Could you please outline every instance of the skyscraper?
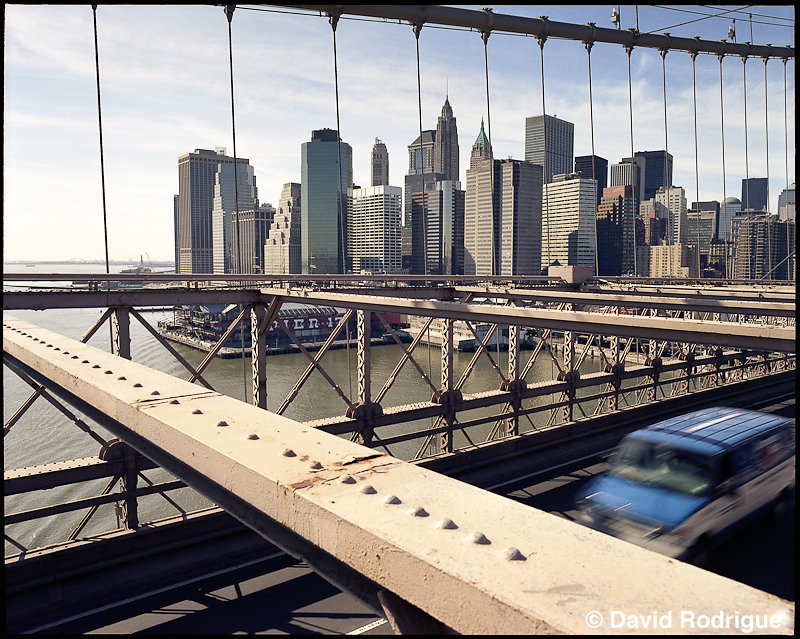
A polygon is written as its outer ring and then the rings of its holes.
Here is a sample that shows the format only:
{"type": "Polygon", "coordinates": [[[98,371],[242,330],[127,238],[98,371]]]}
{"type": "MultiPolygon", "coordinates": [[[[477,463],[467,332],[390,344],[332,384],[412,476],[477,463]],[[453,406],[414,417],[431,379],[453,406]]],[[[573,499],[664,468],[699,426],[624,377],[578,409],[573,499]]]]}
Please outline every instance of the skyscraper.
{"type": "Polygon", "coordinates": [[[280,274],[301,274],[300,248],[301,218],[301,183],[284,183],[279,203],[269,230],[264,249],[264,272],[280,274]]]}
{"type": "Polygon", "coordinates": [[[605,276],[618,276],[633,272],[634,247],[630,233],[631,221],[635,218],[634,203],[635,205],[634,189],[633,185],[622,185],[604,188],[601,201],[597,208],[596,221],[598,268],[598,275],[605,276]]]}
{"type": "Polygon", "coordinates": [[[542,180],[542,167],[526,161],[511,159],[495,160],[490,157],[480,157],[475,153],[470,168],[467,172],[467,189],[465,194],[464,271],[466,275],[538,275],[541,271],[542,180]]]}
{"type": "Polygon", "coordinates": [[[464,274],[464,219],[465,191],[461,189],[459,182],[447,180],[436,183],[433,189],[422,193],[413,193],[412,198],[412,209],[415,215],[423,210],[423,194],[426,219],[425,256],[427,267],[425,272],[430,275],[464,274]]]}
{"type": "Polygon", "coordinates": [[[596,206],[594,182],[591,178],[586,179],[574,173],[555,175],[552,183],[544,184],[542,215],[542,233],[541,266],[544,271],[556,261],[563,266],[571,265],[588,267],[595,271],[596,221],[596,206]]]}
{"type": "Polygon", "coordinates": [[[220,163],[215,174],[214,193],[212,215],[212,235],[213,273],[237,273],[242,266],[232,256],[237,249],[237,245],[243,241],[240,216],[238,226],[232,223],[232,216],[235,211],[251,211],[258,207],[256,181],[253,167],[245,160],[237,160],[236,166],[232,163],[220,163]],[[234,172],[238,183],[238,200],[234,185],[234,172]]]}
{"type": "Polygon", "coordinates": [[[687,244],[687,208],[685,195],[683,187],[662,187],[657,190],[655,196],[655,200],[667,209],[668,214],[667,233],[667,244],[687,244]]]}
{"type": "MultiPolygon", "coordinates": [[[[673,170],[673,156],[667,153],[663,150],[655,151],[639,151],[634,154],[635,158],[639,159],[643,162],[642,171],[642,191],[641,195],[642,199],[648,199],[654,197],[657,190],[662,187],[672,186],[673,170]]],[[[630,158],[624,158],[623,161],[630,161],[630,158]]]]}
{"type": "Polygon", "coordinates": [[[470,166],[466,173],[464,244],[464,273],[468,275],[494,275],[498,260],[497,256],[496,207],[496,194],[499,190],[499,186],[496,182],[496,174],[491,146],[484,129],[484,124],[482,119],[480,131],[472,147],[470,159],[470,166]]]}
{"type": "Polygon", "coordinates": [[[337,143],[339,132],[327,128],[313,131],[311,141],[301,144],[301,198],[303,210],[301,218],[301,269],[303,274],[330,274],[343,273],[345,267],[346,209],[347,193],[352,184],[352,153],[350,145],[345,142],[337,143]],[[341,154],[341,169],[338,161],[341,154]]]}
{"type": "Polygon", "coordinates": [[[735,252],[735,262],[734,275],[735,279],[776,280],[795,279],[794,258],[791,254],[795,247],[795,223],[791,221],[778,221],[774,215],[756,214],[754,215],[742,215],[734,220],[735,252]]]}
{"type": "Polygon", "coordinates": [[[435,130],[426,130],[408,146],[409,160],[409,171],[405,178],[404,225],[410,227],[411,241],[410,273],[425,273],[424,247],[425,229],[425,218],[422,214],[421,207],[417,213],[412,212],[413,194],[433,190],[436,183],[444,179],[442,174],[434,171],[434,150],[436,135],[435,130]]]}
{"type": "Polygon", "coordinates": [[[551,182],[554,174],[570,174],[573,170],[574,124],[556,117],[547,115],[540,115],[526,118],[525,135],[525,160],[543,166],[545,173],[544,178],[545,182],[551,182]]]}
{"type": "Polygon", "coordinates": [[[389,185],[389,166],[388,151],[386,145],[379,139],[375,137],[375,143],[372,150],[371,161],[371,171],[372,175],[371,182],[372,186],[389,185]]]}
{"type": "Polygon", "coordinates": [[[448,181],[459,181],[459,151],[457,127],[455,118],[447,96],[441,114],[438,119],[433,152],[433,171],[442,175],[442,179],[448,181]]]}
{"type": "Polygon", "coordinates": [[[691,246],[699,246],[701,265],[705,265],[709,263],[709,257],[711,240],[716,236],[716,216],[714,210],[702,210],[692,209],[687,212],[687,244],[691,246]]]}
{"type": "Polygon", "coordinates": [[[397,273],[401,268],[401,216],[402,188],[382,185],[370,187],[349,189],[348,222],[348,270],[355,272],[397,273]]]}
{"type": "Polygon", "coordinates": [[[720,217],[717,232],[718,239],[729,242],[733,241],[732,227],[734,218],[742,211],[742,204],[740,200],[734,197],[728,197],[722,203],[720,210],[720,217]]]}
{"type": "Polygon", "coordinates": [[[634,187],[634,196],[637,200],[635,205],[637,212],[642,202],[648,199],[644,197],[643,180],[643,173],[644,159],[638,159],[632,162],[630,158],[625,158],[621,162],[611,165],[610,186],[617,186],[630,185],[634,187]]]}
{"type": "Polygon", "coordinates": [[[780,220],[790,220],[795,221],[795,184],[793,183],[785,189],[783,189],[778,199],[778,216],[780,220]]]}
{"type": "MultiPolygon", "coordinates": [[[[178,198],[178,241],[179,263],[176,267],[176,272],[185,274],[213,272],[213,248],[212,215],[214,204],[214,188],[219,164],[233,163],[233,158],[226,155],[225,149],[212,150],[197,149],[178,158],[179,193],[178,198]]],[[[250,162],[245,159],[240,159],[245,165],[250,162]]]]}
{"type": "Polygon", "coordinates": [[[263,273],[265,264],[264,249],[270,226],[273,221],[275,210],[270,203],[264,203],[253,209],[231,213],[231,222],[232,228],[239,224],[240,241],[232,243],[232,263],[237,272],[248,274],[263,273]]]}
{"type": "Polygon", "coordinates": [[[768,197],[768,182],[767,178],[750,178],[748,179],[742,179],[742,194],[741,199],[743,211],[767,211],[768,197]]]}
{"type": "Polygon", "coordinates": [[[588,179],[595,179],[597,182],[597,202],[599,206],[603,193],[607,185],[608,162],[606,159],[596,155],[587,155],[585,156],[579,156],[575,157],[575,173],[581,173],[583,178],[588,179]]]}

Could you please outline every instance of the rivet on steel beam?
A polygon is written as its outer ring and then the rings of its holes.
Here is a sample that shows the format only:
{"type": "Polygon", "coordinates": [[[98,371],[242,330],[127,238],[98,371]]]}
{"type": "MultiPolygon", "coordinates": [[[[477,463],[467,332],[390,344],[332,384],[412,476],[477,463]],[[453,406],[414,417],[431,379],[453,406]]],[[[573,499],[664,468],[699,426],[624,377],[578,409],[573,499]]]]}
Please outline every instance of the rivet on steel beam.
{"type": "Polygon", "coordinates": [[[468,542],[483,545],[488,545],[491,543],[488,539],[483,533],[477,532],[473,532],[468,535],[466,539],[468,542]]]}
{"type": "Polygon", "coordinates": [[[283,456],[290,457],[294,457],[297,455],[296,454],[293,450],[289,449],[285,449],[282,453],[283,456]]]}
{"type": "Polygon", "coordinates": [[[107,370],[103,373],[106,374],[113,374],[113,371],[109,370],[107,370]]]}
{"type": "Polygon", "coordinates": [[[91,367],[94,369],[99,368],[101,367],[97,364],[96,364],[91,367]]]}
{"type": "Polygon", "coordinates": [[[80,363],[86,364],[90,362],[87,360],[81,360],[83,361],[80,363]]]}
{"type": "Polygon", "coordinates": [[[56,352],[57,351],[59,351],[62,350],[58,347],[55,347],[56,352]]]}
{"type": "Polygon", "coordinates": [[[202,414],[202,411],[200,409],[196,409],[191,413],[194,414],[202,414]]]}
{"type": "Polygon", "coordinates": [[[308,465],[311,470],[318,470],[323,468],[322,464],[317,461],[315,461],[308,465]]]}
{"type": "Polygon", "coordinates": [[[437,528],[446,529],[457,529],[458,527],[452,520],[448,518],[440,519],[436,524],[437,528]]]}
{"type": "Polygon", "coordinates": [[[67,355],[71,354],[67,351],[63,351],[63,354],[67,355]]]}
{"type": "Polygon", "coordinates": [[[253,433],[249,435],[248,434],[248,439],[251,440],[258,440],[259,438],[259,436],[257,434],[253,433]]]}
{"type": "Polygon", "coordinates": [[[217,423],[218,428],[219,427],[224,427],[228,426],[228,423],[226,421],[222,420],[217,423]]]}
{"type": "Polygon", "coordinates": [[[394,504],[398,504],[402,503],[400,499],[393,495],[389,495],[385,497],[384,497],[382,501],[386,504],[392,505],[394,504]]]}
{"type": "Polygon", "coordinates": [[[123,381],[127,379],[125,376],[121,376],[116,379],[123,381]]]}
{"type": "Polygon", "coordinates": [[[361,488],[360,492],[363,494],[375,494],[378,492],[370,485],[366,485],[361,488]]]}
{"type": "Polygon", "coordinates": [[[501,557],[509,561],[524,561],[527,559],[517,548],[511,547],[506,547],[501,553],[501,557]]]}
{"type": "Polygon", "coordinates": [[[160,392],[156,390],[155,390],[151,392],[151,395],[160,395],[160,392]]]}
{"type": "Polygon", "coordinates": [[[74,355],[70,358],[73,359],[78,359],[80,358],[76,355],[74,355]]]}
{"type": "Polygon", "coordinates": [[[418,517],[425,517],[430,516],[424,508],[417,506],[407,511],[407,514],[418,517]]]}
{"type": "Polygon", "coordinates": [[[356,481],[352,476],[346,475],[340,479],[340,483],[347,484],[352,484],[356,483],[356,481]]]}
{"type": "Polygon", "coordinates": [[[170,401],[170,404],[177,404],[181,403],[178,401],[180,400],[174,399],[170,401]]]}
{"type": "Polygon", "coordinates": [[[51,344],[46,344],[46,347],[51,348],[53,348],[53,345],[51,344]]]}
{"type": "Polygon", "coordinates": [[[142,384],[137,382],[133,386],[138,388],[142,387],[142,384]]]}

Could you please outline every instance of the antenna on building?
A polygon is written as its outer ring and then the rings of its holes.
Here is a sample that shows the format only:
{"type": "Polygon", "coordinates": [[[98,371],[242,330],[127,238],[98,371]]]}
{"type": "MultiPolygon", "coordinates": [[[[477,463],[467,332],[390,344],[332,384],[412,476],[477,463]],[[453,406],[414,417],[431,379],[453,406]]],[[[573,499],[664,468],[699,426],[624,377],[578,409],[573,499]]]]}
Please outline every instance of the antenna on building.
{"type": "Polygon", "coordinates": [[[614,7],[612,10],[611,22],[619,29],[620,29],[620,15],[618,7],[614,7]]]}
{"type": "Polygon", "coordinates": [[[735,42],[736,35],[735,34],[735,17],[732,24],[729,27],[728,34],[728,38],[729,38],[735,42]]]}

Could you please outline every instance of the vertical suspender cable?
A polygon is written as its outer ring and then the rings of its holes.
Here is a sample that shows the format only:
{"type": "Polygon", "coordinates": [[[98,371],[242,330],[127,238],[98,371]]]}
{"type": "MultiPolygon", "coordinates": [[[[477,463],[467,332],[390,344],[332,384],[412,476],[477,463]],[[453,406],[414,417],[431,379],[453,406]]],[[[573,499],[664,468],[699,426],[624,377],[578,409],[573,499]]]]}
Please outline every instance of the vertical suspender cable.
{"type": "Polygon", "coordinates": [[[480,33],[484,44],[485,73],[488,137],[490,157],[490,182],[491,202],[492,220],[491,231],[492,235],[491,244],[491,275],[497,275],[500,271],[500,266],[498,257],[497,234],[497,229],[498,223],[495,208],[495,175],[494,171],[495,167],[492,144],[490,108],[489,78],[488,69],[488,41],[491,31],[486,30],[480,33]]]}
{"type": "Polygon", "coordinates": [[[595,231],[594,235],[595,241],[595,276],[599,276],[599,262],[597,232],[597,207],[598,201],[597,194],[598,186],[595,171],[595,148],[594,139],[593,116],[592,82],[591,63],[591,50],[594,42],[584,41],[588,56],[588,65],[590,120],[591,149],[592,153],[591,161],[592,167],[593,193],[593,208],[595,212],[594,227],[595,231]]]}
{"type": "MultiPolygon", "coordinates": [[[[664,113],[665,148],[664,155],[664,173],[663,177],[664,185],[667,190],[667,201],[668,217],[673,223],[668,225],[667,236],[668,234],[668,244],[673,244],[673,225],[678,232],[680,223],[680,219],[674,221],[674,214],[670,205],[672,198],[671,185],[668,179],[668,136],[667,113],[667,102],[666,83],[665,60],[668,49],[661,49],[662,65],[663,91],[664,113]]],[[[677,232],[678,238],[676,239],[680,240],[680,234],[677,232]]],[[[680,215],[680,209],[677,214],[680,215]]],[[[632,155],[632,161],[634,160],[632,155]]]]}
{"type": "Polygon", "coordinates": [[[545,91],[545,76],[543,54],[544,47],[547,36],[537,38],[540,46],[541,72],[542,96],[542,119],[544,150],[542,196],[544,200],[545,210],[545,217],[547,220],[547,259],[545,263],[547,269],[551,265],[553,261],[551,253],[550,242],[552,221],[549,216],[549,193],[547,193],[548,175],[547,154],[547,127],[546,114],[545,91]]]}
{"type": "Polygon", "coordinates": [[[747,124],[746,73],[746,67],[747,55],[742,55],[743,67],[743,94],[744,116],[745,151],[746,175],[745,190],[746,210],[750,211],[749,192],[749,169],[748,146],[747,124]]]}
{"type": "Polygon", "coordinates": [[[697,230],[698,278],[700,276],[700,251],[701,235],[700,231],[701,215],[701,208],[699,202],[699,173],[698,150],[697,125],[696,90],[696,67],[695,63],[697,52],[693,50],[690,54],[692,61],[693,83],[693,105],[694,127],[695,157],[696,198],[697,230]]]}
{"type": "MultiPolygon", "coordinates": [[[[104,167],[104,156],[102,126],[101,103],[100,78],[99,65],[99,55],[96,14],[97,4],[92,4],[93,17],[94,39],[95,50],[96,72],[97,101],[98,107],[98,121],[101,177],[101,183],[103,218],[106,274],[110,274],[108,243],[107,218],[104,167]]],[[[110,339],[110,352],[114,355],[114,348],[113,325],[109,321],[110,339]]],[[[110,289],[110,281],[106,281],[106,288],[108,292],[110,289]]]]}
{"type": "MultiPolygon", "coordinates": [[[[634,46],[629,45],[625,45],[625,49],[628,57],[629,102],[630,138],[631,145],[632,178],[634,194],[634,209],[637,209],[638,199],[636,196],[635,173],[634,151],[633,130],[632,93],[631,64],[631,54],[634,46]]],[[[639,212],[635,210],[633,218],[633,255],[634,277],[638,277],[638,273],[636,253],[636,214],[639,212]]]]}
{"type": "MultiPolygon", "coordinates": [[[[341,266],[343,275],[347,271],[346,236],[347,229],[343,204],[342,181],[341,139],[340,130],[340,117],[338,83],[338,62],[336,40],[336,29],[340,15],[337,11],[336,13],[329,13],[329,22],[332,26],[333,38],[334,71],[335,81],[335,94],[337,137],[338,178],[338,191],[337,200],[339,224],[339,232],[341,240],[342,261],[341,266]]],[[[350,324],[348,321],[346,344],[348,371],[348,380],[349,396],[352,397],[352,374],[350,344],[350,324]]]]}
{"type": "Polygon", "coordinates": [[[769,200],[769,157],[768,134],[768,113],[767,68],[768,58],[764,57],[764,78],[765,100],[765,143],[766,147],[765,151],[766,159],[766,179],[767,183],[766,194],[766,209],[767,233],[768,255],[768,279],[772,280],[772,262],[771,239],[771,218],[769,200]]]}
{"type": "MultiPolygon", "coordinates": [[[[785,143],[785,167],[787,219],[786,229],[787,239],[787,255],[791,254],[792,250],[792,244],[790,241],[788,218],[789,176],[788,169],[788,135],[787,112],[787,79],[786,68],[788,59],[785,56],[782,60],[784,65],[784,121],[785,143]]],[[[791,260],[787,262],[787,280],[793,279],[792,266],[791,260]]]]}
{"type": "MultiPolygon", "coordinates": [[[[418,89],[419,140],[419,157],[421,173],[422,213],[422,244],[423,272],[427,277],[428,273],[427,244],[428,239],[427,228],[427,215],[425,185],[425,165],[423,139],[421,98],[421,78],[419,48],[419,37],[423,23],[415,23],[413,26],[416,42],[416,54],[418,89]]],[[[414,234],[413,221],[412,219],[412,239],[414,234]]]]}
{"type": "Polygon", "coordinates": [[[338,66],[336,40],[336,29],[340,14],[336,13],[329,13],[329,21],[332,27],[333,37],[334,70],[335,80],[336,121],[337,127],[337,150],[339,178],[338,183],[338,205],[339,231],[341,242],[342,260],[341,265],[343,274],[347,272],[346,239],[346,226],[343,206],[342,179],[341,145],[340,124],[339,96],[338,87],[338,66]]]}
{"type": "Polygon", "coordinates": [[[724,136],[724,110],[723,87],[723,60],[724,54],[717,54],[720,66],[720,87],[721,143],[721,149],[723,188],[723,209],[724,213],[723,218],[725,226],[724,232],[725,238],[724,258],[725,262],[726,278],[733,278],[732,257],[728,249],[728,244],[732,239],[732,219],[728,220],[728,214],[726,190],[725,151],[724,136]]]}
{"type": "MultiPolygon", "coordinates": [[[[228,23],[229,59],[232,126],[234,177],[234,194],[236,222],[235,224],[237,248],[236,273],[243,273],[242,251],[240,238],[238,164],[238,160],[236,148],[235,119],[234,92],[233,60],[232,53],[232,31],[231,24],[235,5],[225,5],[224,10],[228,23]]],[[[247,402],[247,381],[244,340],[244,319],[239,323],[240,335],[240,343],[242,363],[244,401],[247,402]]]]}

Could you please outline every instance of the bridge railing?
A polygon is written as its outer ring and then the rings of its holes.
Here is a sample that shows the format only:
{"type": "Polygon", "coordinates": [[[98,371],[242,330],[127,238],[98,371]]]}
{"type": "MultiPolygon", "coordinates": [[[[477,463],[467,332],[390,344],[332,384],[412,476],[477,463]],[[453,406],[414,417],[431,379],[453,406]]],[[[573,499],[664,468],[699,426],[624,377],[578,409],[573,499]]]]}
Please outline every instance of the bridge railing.
{"type": "MultiPolygon", "coordinates": [[[[308,362],[280,403],[269,407],[274,413],[290,415],[295,402],[325,407],[322,416],[302,422],[309,427],[346,438],[401,459],[419,461],[456,455],[511,438],[518,438],[638,407],[654,406],[674,398],[776,375],[795,368],[793,286],[678,287],[674,289],[586,284],[568,287],[549,281],[538,288],[494,281],[452,282],[450,286],[414,287],[386,278],[358,288],[345,278],[333,288],[308,287],[220,288],[197,287],[199,276],[180,288],[68,292],[39,290],[6,293],[4,309],[101,308],[101,317],[82,335],[84,343],[94,336],[105,321],[111,321],[115,355],[130,359],[132,325],[165,348],[186,369],[188,380],[213,392],[213,362],[228,337],[248,323],[250,368],[252,404],[265,410],[275,359],[269,353],[269,327],[277,328],[293,342],[294,358],[308,362]],[[207,304],[213,301],[239,305],[239,314],[198,366],[191,350],[164,337],[144,316],[145,309],[207,304]],[[279,313],[287,302],[331,306],[342,311],[338,325],[323,344],[305,345],[279,313]],[[414,388],[412,395],[391,395],[392,385],[404,374],[414,388]],[[328,364],[333,347],[348,347],[347,372],[342,363],[328,364]],[[382,362],[381,375],[373,365],[373,350],[396,355],[394,363],[382,362]],[[471,347],[471,352],[458,354],[458,335],[471,347]],[[304,392],[304,384],[313,375],[317,377],[313,390],[304,392]],[[387,321],[389,312],[404,320],[400,323],[387,321]]],[[[70,495],[5,514],[7,551],[28,552],[34,521],[66,514],[85,513],[70,528],[66,541],[79,538],[94,515],[113,506],[117,526],[134,530],[140,525],[139,500],[159,493],[165,503],[157,512],[183,514],[191,508],[169,494],[186,486],[181,480],[153,470],[154,463],[114,438],[99,435],[103,428],[61,403],[26,372],[4,357],[4,361],[34,392],[5,422],[7,435],[38,397],[45,399],[101,446],[98,455],[87,446],[87,457],[4,471],[7,503],[30,504],[29,494],[70,495]],[[24,535],[11,534],[22,523],[24,535]]],[[[209,505],[195,499],[194,508],[209,505]]]]}
{"type": "MultiPolygon", "coordinates": [[[[211,390],[199,380],[213,381],[210,369],[188,371],[193,384],[129,361],[130,322],[146,304],[162,306],[171,294],[175,303],[206,303],[221,291],[98,292],[16,295],[4,300],[7,309],[78,304],[94,306],[113,321],[114,355],[6,315],[4,319],[4,363],[46,393],[84,414],[75,423],[97,422],[119,440],[104,443],[101,458],[6,472],[6,487],[16,496],[64,483],[118,477],[123,491],[85,498],[6,515],[7,528],[33,518],[95,508],[118,499],[124,526],[138,527],[137,496],[189,486],[378,609],[398,611],[407,602],[446,627],[463,632],[580,631],[589,612],[623,596],[634,613],[675,607],[669,588],[646,592],[635,578],[621,579],[611,566],[637,565],[637,573],[662,584],[697,584],[697,610],[711,614],[735,601],[739,610],[774,610],[778,631],[791,631],[791,609],[775,598],[727,580],[722,591],[716,576],[656,555],[442,476],[376,449],[393,446],[402,439],[424,440],[439,459],[537,436],[522,425],[530,415],[541,414],[548,439],[580,422],[591,427],[594,411],[610,417],[636,402],[658,414],[660,407],[727,386],[739,393],[747,383],[783,378],[794,371],[793,304],[734,295],[738,321],[690,319],[685,314],[729,310],[729,299],[698,300],[607,290],[583,298],[580,290],[542,291],[484,290],[484,304],[476,292],[453,290],[449,300],[432,299],[421,289],[418,297],[303,290],[258,289],[222,291],[240,299],[251,316],[253,400],[250,406],[211,390]],[[269,366],[261,330],[287,300],[348,308],[355,317],[358,391],[341,415],[302,424],[259,407],[262,374],[269,366]],[[444,347],[439,343],[441,373],[430,381],[437,389],[427,401],[382,407],[374,393],[369,314],[398,310],[444,321],[444,347]],[[508,351],[495,388],[458,395],[449,327],[458,321],[509,326],[508,351]],[[556,378],[529,382],[516,330],[534,329],[538,338],[527,360],[548,356],[556,378]],[[580,375],[581,334],[599,341],[596,356],[613,368],[580,375]],[[178,478],[152,486],[139,484],[142,472],[156,463],[178,478]],[[422,420],[429,427],[388,436],[390,425],[422,420]],[[458,452],[457,432],[490,431],[458,452]],[[776,323],[744,323],[743,316],[773,317],[776,323]],[[592,558],[584,564],[555,560],[562,555],[592,558]],[[596,312],[590,308],[606,306],[616,296],[616,311],[596,312]]],[[[319,350],[313,368],[326,363],[319,350]]]]}

